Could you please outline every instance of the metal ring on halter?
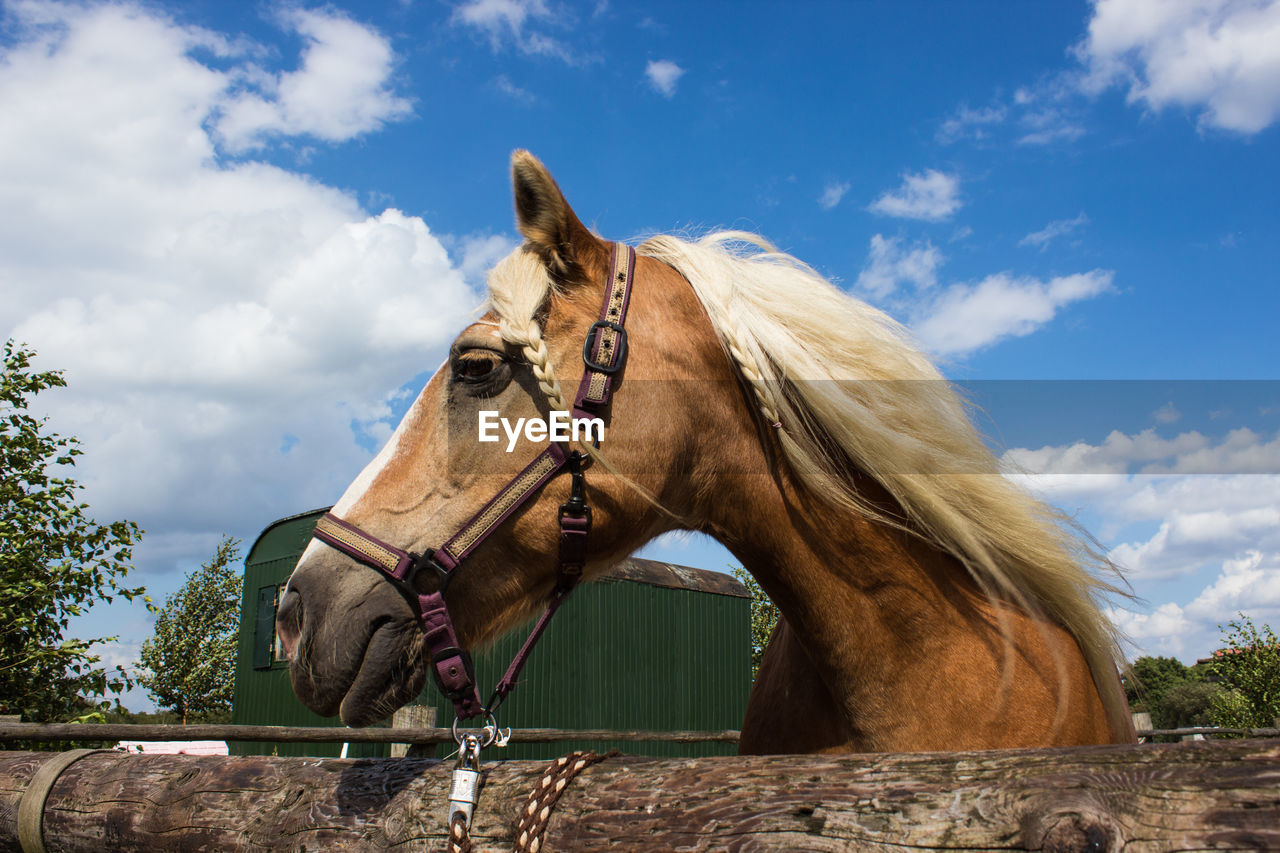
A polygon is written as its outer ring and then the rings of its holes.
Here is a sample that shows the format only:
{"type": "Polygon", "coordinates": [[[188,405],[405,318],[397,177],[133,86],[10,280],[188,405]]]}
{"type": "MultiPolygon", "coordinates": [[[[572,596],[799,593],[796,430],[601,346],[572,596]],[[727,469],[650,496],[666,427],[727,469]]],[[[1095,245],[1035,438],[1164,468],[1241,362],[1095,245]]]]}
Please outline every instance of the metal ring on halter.
{"type": "MultiPolygon", "coordinates": [[[[482,736],[480,740],[480,748],[486,748],[497,741],[500,733],[493,712],[486,712],[486,723],[480,730],[482,736]]],[[[455,717],[451,727],[452,735],[456,743],[460,748],[466,735],[460,734],[458,726],[459,720],[455,717]]]]}

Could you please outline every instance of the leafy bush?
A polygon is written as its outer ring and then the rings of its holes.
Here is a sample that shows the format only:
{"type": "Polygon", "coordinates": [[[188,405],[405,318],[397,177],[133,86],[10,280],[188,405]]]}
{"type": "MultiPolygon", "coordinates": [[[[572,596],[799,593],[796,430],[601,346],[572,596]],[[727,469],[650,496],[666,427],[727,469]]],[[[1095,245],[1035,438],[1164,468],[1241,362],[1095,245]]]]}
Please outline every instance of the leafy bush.
{"type": "Polygon", "coordinates": [[[1257,629],[1249,617],[1239,613],[1239,619],[1230,621],[1223,631],[1223,648],[1215,652],[1210,668],[1222,687],[1212,703],[1211,715],[1215,725],[1236,728],[1258,728],[1271,727],[1280,715],[1280,642],[1268,624],[1257,629]]]}
{"type": "MultiPolygon", "coordinates": [[[[1159,717],[1158,728],[1172,728],[1201,727],[1213,725],[1211,713],[1211,705],[1221,689],[1215,684],[1203,681],[1189,681],[1172,687],[1164,693],[1158,712],[1159,717]]],[[[1157,715],[1153,713],[1153,722],[1157,719],[1157,715]]]]}

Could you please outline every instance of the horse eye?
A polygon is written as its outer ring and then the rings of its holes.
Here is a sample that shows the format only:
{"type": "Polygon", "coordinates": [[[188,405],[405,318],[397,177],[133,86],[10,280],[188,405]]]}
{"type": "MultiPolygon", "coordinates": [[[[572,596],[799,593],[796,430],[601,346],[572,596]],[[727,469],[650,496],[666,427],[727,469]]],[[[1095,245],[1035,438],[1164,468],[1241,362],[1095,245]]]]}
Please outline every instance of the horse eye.
{"type": "Polygon", "coordinates": [[[482,381],[489,377],[500,364],[500,360],[496,354],[477,354],[466,355],[457,359],[454,364],[454,374],[456,378],[469,382],[477,382],[482,381]]]}

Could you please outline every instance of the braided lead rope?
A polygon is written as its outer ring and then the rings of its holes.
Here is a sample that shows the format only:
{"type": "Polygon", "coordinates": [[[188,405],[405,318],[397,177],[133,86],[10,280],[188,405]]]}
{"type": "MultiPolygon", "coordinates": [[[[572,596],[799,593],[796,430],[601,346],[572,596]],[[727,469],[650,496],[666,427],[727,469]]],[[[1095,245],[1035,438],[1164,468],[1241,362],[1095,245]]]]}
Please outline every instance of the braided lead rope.
{"type": "Polygon", "coordinates": [[[462,814],[456,814],[450,826],[450,833],[448,853],[473,853],[473,848],[466,822],[462,814]]]}
{"type": "Polygon", "coordinates": [[[614,750],[602,755],[594,752],[574,752],[559,758],[551,763],[535,788],[521,812],[516,831],[514,853],[539,853],[545,831],[554,807],[572,780],[587,767],[619,754],[614,750]]]}

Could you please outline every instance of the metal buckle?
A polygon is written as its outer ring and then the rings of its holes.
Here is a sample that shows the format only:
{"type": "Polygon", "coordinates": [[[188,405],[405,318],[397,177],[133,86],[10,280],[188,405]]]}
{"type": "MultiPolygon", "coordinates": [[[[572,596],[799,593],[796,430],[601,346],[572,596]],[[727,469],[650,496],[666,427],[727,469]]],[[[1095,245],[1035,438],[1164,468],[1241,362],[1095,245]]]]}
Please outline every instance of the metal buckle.
{"type": "Polygon", "coordinates": [[[589,527],[592,521],[592,511],[591,507],[586,505],[576,506],[572,506],[568,503],[561,505],[559,512],[559,518],[562,522],[566,517],[581,518],[585,518],[589,527]]]}
{"type": "Polygon", "coordinates": [[[584,459],[590,459],[577,450],[573,450],[566,459],[567,467],[571,475],[571,496],[559,509],[559,518],[562,522],[566,517],[585,518],[589,528],[592,518],[592,510],[585,500],[585,479],[583,471],[583,465],[584,459]]]}
{"type": "Polygon", "coordinates": [[[454,574],[434,560],[435,551],[427,551],[421,556],[410,554],[413,559],[403,581],[408,585],[410,589],[414,589],[414,582],[419,572],[424,568],[429,568],[436,577],[438,585],[437,590],[443,594],[454,574]]]}
{"type": "MultiPolygon", "coordinates": [[[[503,729],[498,727],[494,712],[486,707],[483,713],[485,722],[479,733],[479,746],[483,749],[493,744],[502,749],[507,746],[511,736],[511,728],[503,729]]],[[[465,734],[459,732],[459,720],[455,717],[451,729],[455,743],[461,747],[467,737],[477,737],[469,733],[465,734]]]]}
{"type": "Polygon", "coordinates": [[[588,369],[608,374],[616,373],[623,365],[627,352],[627,337],[625,328],[617,323],[605,320],[595,321],[589,330],[584,343],[583,354],[583,360],[588,369]],[[607,329],[613,329],[617,334],[612,361],[611,363],[596,362],[593,358],[591,352],[598,335],[597,330],[607,329]]]}

